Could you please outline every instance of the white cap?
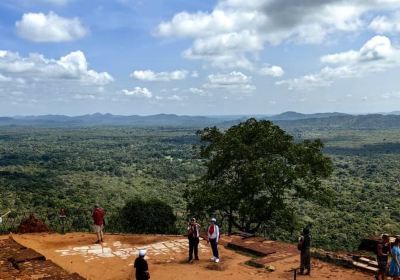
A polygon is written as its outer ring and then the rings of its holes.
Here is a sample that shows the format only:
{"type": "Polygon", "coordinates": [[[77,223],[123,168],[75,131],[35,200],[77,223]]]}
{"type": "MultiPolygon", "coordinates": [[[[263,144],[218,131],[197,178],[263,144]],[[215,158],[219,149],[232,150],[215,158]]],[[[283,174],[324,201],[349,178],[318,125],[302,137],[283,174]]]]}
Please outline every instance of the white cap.
{"type": "Polygon", "coordinates": [[[215,222],[214,223],[216,222],[216,218],[211,218],[211,222],[215,222]]]}
{"type": "Polygon", "coordinates": [[[146,250],[142,249],[140,250],[139,251],[139,255],[140,257],[144,257],[146,254],[146,250]]]}

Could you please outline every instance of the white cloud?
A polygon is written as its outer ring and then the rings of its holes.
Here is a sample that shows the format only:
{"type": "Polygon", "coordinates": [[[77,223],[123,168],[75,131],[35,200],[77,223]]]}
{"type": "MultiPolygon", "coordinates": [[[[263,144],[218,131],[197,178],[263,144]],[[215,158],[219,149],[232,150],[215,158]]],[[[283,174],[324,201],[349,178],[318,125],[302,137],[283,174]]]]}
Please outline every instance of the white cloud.
{"type": "Polygon", "coordinates": [[[320,61],[324,63],[335,64],[347,64],[363,62],[370,61],[378,61],[376,60],[384,61],[388,61],[394,59],[397,61],[398,50],[393,47],[391,42],[389,38],[384,36],[375,36],[366,43],[364,45],[359,51],[352,50],[345,52],[323,56],[320,61]]]}
{"type": "Polygon", "coordinates": [[[152,92],[148,89],[146,88],[136,87],[132,90],[123,89],[121,92],[123,92],[121,93],[127,96],[132,96],[136,97],[149,98],[149,99],[153,97],[153,96],[152,92]]]}
{"type": "Polygon", "coordinates": [[[0,73],[6,73],[13,78],[33,81],[66,80],[75,80],[87,85],[105,85],[114,81],[113,77],[108,72],[96,72],[95,70],[89,69],[86,58],[83,52],[79,51],[72,52],[64,56],[57,60],[53,59],[49,59],[40,54],[31,54],[27,57],[22,57],[17,53],[6,51],[0,51],[0,73]]]}
{"type": "Polygon", "coordinates": [[[188,74],[188,71],[184,70],[178,70],[170,72],[161,72],[157,73],[150,70],[137,70],[130,74],[132,78],[143,81],[161,81],[165,82],[181,80],[187,79],[186,78],[188,74]]]}
{"type": "Polygon", "coordinates": [[[233,72],[226,74],[212,74],[208,76],[208,82],[202,86],[206,89],[221,89],[238,92],[248,93],[253,91],[257,88],[251,84],[252,78],[240,72],[233,71],[233,72]]]}
{"type": "Polygon", "coordinates": [[[157,29],[157,33],[162,36],[172,37],[172,36],[197,38],[197,37],[228,33],[233,31],[242,30],[244,26],[250,28],[257,23],[262,24],[265,19],[261,19],[259,13],[254,10],[247,11],[241,7],[231,10],[229,6],[227,9],[217,6],[211,13],[205,12],[190,13],[184,12],[179,13],[174,16],[171,21],[161,23],[157,29]]]}
{"type": "Polygon", "coordinates": [[[266,66],[260,69],[259,73],[262,75],[266,76],[279,77],[283,76],[285,72],[284,71],[280,66],[276,66],[275,65],[271,66],[266,66]]]}
{"type": "Polygon", "coordinates": [[[283,80],[276,82],[276,85],[283,85],[287,86],[289,90],[308,90],[320,87],[327,87],[333,84],[334,80],[342,78],[348,78],[356,76],[358,74],[354,70],[348,67],[344,66],[342,67],[333,68],[331,67],[326,67],[317,73],[311,74],[306,75],[298,78],[283,80]]]}
{"type": "Polygon", "coordinates": [[[242,54],[248,52],[257,52],[263,50],[263,43],[260,37],[256,33],[248,31],[236,32],[215,35],[205,38],[200,38],[195,41],[192,47],[183,52],[183,57],[190,59],[204,59],[216,66],[222,68],[232,68],[239,67],[248,69],[252,69],[252,63],[242,54]]]}
{"type": "Polygon", "coordinates": [[[38,0],[45,3],[53,4],[54,5],[58,5],[60,6],[65,5],[69,2],[71,1],[69,0],[38,0]]]}
{"type": "Polygon", "coordinates": [[[73,78],[78,78],[82,81],[86,83],[98,85],[105,85],[113,81],[112,76],[106,72],[99,73],[93,70],[88,69],[88,65],[86,59],[82,51],[77,51],[69,54],[65,56],[60,58],[57,64],[62,67],[60,69],[62,73],[59,75],[66,75],[73,78]]]}
{"type": "Polygon", "coordinates": [[[72,97],[75,99],[80,100],[95,100],[96,98],[96,96],[92,94],[76,94],[72,97]]]}
{"type": "Polygon", "coordinates": [[[169,100],[174,101],[183,101],[185,98],[181,96],[176,95],[173,95],[166,98],[169,100]]]}
{"type": "Polygon", "coordinates": [[[251,82],[251,77],[247,76],[241,72],[239,72],[233,71],[233,72],[226,74],[212,74],[208,76],[208,79],[210,83],[211,84],[219,86],[231,85],[236,84],[245,84],[251,82]]]}
{"type": "Polygon", "coordinates": [[[395,99],[400,98],[400,91],[393,91],[391,92],[387,92],[381,95],[381,98],[384,99],[395,99]]]}
{"type": "Polygon", "coordinates": [[[194,94],[203,95],[205,92],[203,89],[199,88],[190,88],[189,91],[194,94]]]}
{"type": "Polygon", "coordinates": [[[389,16],[378,16],[373,19],[369,26],[369,29],[381,34],[387,33],[400,32],[400,12],[397,12],[388,17],[389,16]]]}
{"type": "Polygon", "coordinates": [[[339,53],[334,54],[326,55],[320,58],[321,62],[325,63],[334,64],[357,60],[359,56],[359,52],[358,51],[350,50],[350,51],[339,53]]]}
{"type": "Polygon", "coordinates": [[[0,73],[0,82],[8,82],[12,80],[10,77],[5,76],[0,73]]]}
{"type": "Polygon", "coordinates": [[[266,44],[280,44],[284,42],[303,44],[316,44],[323,43],[327,36],[336,32],[355,32],[366,26],[364,16],[375,11],[388,11],[394,8],[400,7],[400,0],[356,0],[352,1],[340,0],[315,1],[309,0],[254,0],[250,1],[232,0],[219,0],[211,12],[181,12],[174,15],[171,20],[162,22],[157,26],[156,35],[166,37],[189,38],[193,40],[192,46],[183,52],[183,57],[191,59],[201,59],[216,67],[225,68],[235,68],[239,67],[249,69],[254,68],[254,55],[263,50],[266,44]]]}
{"type": "Polygon", "coordinates": [[[49,12],[47,15],[42,13],[27,13],[23,15],[21,20],[16,22],[17,34],[21,37],[28,40],[36,42],[62,42],[75,40],[84,37],[87,33],[87,29],[83,25],[78,18],[65,18],[58,15],[53,12],[49,12]]]}
{"type": "Polygon", "coordinates": [[[321,62],[328,64],[335,65],[336,67],[327,66],[318,72],[313,74],[310,74],[297,78],[279,81],[275,84],[280,85],[286,85],[289,90],[307,90],[319,87],[326,87],[332,85],[335,80],[339,79],[357,77],[361,77],[369,73],[378,72],[400,65],[400,49],[393,46],[389,38],[382,36],[376,36],[367,41],[358,51],[352,50],[345,52],[328,55],[321,57],[321,62]]]}

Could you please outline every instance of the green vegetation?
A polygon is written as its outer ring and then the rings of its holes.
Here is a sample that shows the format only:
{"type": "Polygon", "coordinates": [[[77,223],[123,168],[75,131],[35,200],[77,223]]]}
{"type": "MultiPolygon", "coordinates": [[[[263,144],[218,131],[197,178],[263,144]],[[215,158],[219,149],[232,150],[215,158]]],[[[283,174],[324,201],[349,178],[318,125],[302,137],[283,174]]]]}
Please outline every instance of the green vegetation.
{"type": "Polygon", "coordinates": [[[198,166],[197,160],[192,158],[192,144],[198,141],[192,131],[182,130],[157,130],[118,128],[45,129],[31,128],[2,128],[0,132],[0,188],[2,196],[0,209],[9,208],[15,211],[30,210],[42,208],[80,208],[89,209],[97,202],[109,209],[116,209],[123,206],[127,200],[136,196],[147,198],[159,197],[176,209],[184,209],[184,202],[180,194],[188,180],[195,178],[201,170],[198,166]]]}
{"type": "Polygon", "coordinates": [[[176,233],[177,231],[175,225],[176,219],[172,207],[162,201],[157,199],[143,200],[138,197],[127,202],[125,206],[118,212],[121,228],[123,232],[142,233],[176,233]]]}
{"type": "Polygon", "coordinates": [[[298,143],[294,142],[293,137],[269,121],[258,121],[254,119],[250,119],[223,132],[215,127],[205,129],[199,133],[203,144],[200,153],[201,157],[206,160],[207,173],[198,180],[193,189],[188,192],[189,203],[188,208],[197,216],[202,212],[209,213],[219,211],[228,219],[228,232],[232,233],[233,226],[245,232],[258,232],[264,225],[266,229],[271,222],[283,220],[287,223],[287,217],[294,212],[288,202],[300,198],[324,201],[329,197],[329,189],[323,188],[320,179],[328,177],[332,173],[331,160],[321,153],[323,145],[319,140],[307,140],[298,143]]]}
{"type": "MultiPolygon", "coordinates": [[[[51,211],[56,220],[59,209],[63,207],[81,219],[79,210],[89,214],[95,202],[100,203],[110,214],[106,223],[110,224],[111,213],[117,212],[129,201],[137,197],[145,201],[156,198],[171,206],[178,218],[177,225],[179,230],[185,223],[180,221],[186,217],[186,202],[184,196],[187,186],[206,173],[203,161],[192,148],[200,143],[195,129],[181,128],[159,129],[122,127],[58,128],[0,127],[0,214],[11,208],[14,213],[51,211]]],[[[260,229],[259,233],[274,238],[295,242],[302,227],[308,223],[313,223],[312,233],[315,245],[330,250],[354,250],[363,237],[384,232],[400,234],[400,129],[378,129],[360,130],[341,128],[327,130],[324,125],[308,125],[306,121],[304,125],[289,125],[282,127],[297,140],[306,139],[321,139],[325,145],[324,152],[333,160],[333,175],[322,181],[322,187],[332,192],[331,200],[318,202],[301,199],[290,199],[287,203],[293,211],[280,219],[271,220],[267,227],[260,229]]],[[[68,229],[81,228],[70,223],[68,229]]],[[[226,219],[222,227],[226,229],[226,219]]]]}

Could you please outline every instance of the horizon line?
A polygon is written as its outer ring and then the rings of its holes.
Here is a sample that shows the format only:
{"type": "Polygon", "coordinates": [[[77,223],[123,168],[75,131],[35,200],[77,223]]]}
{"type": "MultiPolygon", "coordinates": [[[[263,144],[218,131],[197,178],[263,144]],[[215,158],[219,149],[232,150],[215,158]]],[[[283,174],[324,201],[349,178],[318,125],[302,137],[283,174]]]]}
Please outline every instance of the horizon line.
{"type": "Polygon", "coordinates": [[[369,115],[378,114],[382,115],[399,114],[400,110],[399,111],[381,112],[374,112],[354,113],[333,111],[323,112],[319,112],[307,113],[296,111],[284,111],[280,113],[271,114],[265,113],[231,114],[220,114],[222,115],[214,114],[192,114],[187,114],[165,113],[143,114],[115,114],[107,112],[107,113],[100,112],[81,114],[77,115],[61,114],[55,114],[51,113],[45,114],[13,115],[13,116],[8,115],[4,115],[0,116],[0,117],[5,118],[13,118],[30,117],[53,116],[61,116],[75,118],[73,117],[78,117],[98,115],[108,115],[126,117],[136,116],[143,117],[147,117],[161,115],[172,115],[180,117],[186,116],[191,117],[234,117],[257,116],[267,116],[269,117],[274,116],[278,116],[287,113],[294,113],[306,115],[325,114],[344,114],[357,116],[358,115],[369,115]]]}

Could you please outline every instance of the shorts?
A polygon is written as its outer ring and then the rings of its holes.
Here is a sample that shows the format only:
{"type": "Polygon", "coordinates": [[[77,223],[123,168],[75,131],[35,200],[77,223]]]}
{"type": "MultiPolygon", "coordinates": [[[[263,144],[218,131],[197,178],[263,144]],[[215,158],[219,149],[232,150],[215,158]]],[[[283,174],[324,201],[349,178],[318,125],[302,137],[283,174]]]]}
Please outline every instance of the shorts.
{"type": "Polygon", "coordinates": [[[379,273],[380,272],[382,272],[387,273],[388,265],[388,263],[383,261],[379,261],[378,264],[379,273]]]}
{"type": "Polygon", "coordinates": [[[104,225],[93,225],[93,231],[96,233],[98,233],[102,231],[104,227],[104,225]]]}

